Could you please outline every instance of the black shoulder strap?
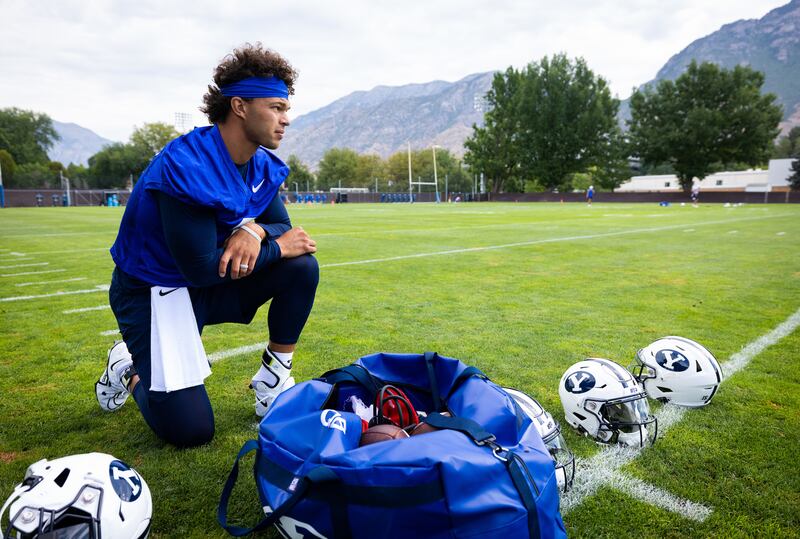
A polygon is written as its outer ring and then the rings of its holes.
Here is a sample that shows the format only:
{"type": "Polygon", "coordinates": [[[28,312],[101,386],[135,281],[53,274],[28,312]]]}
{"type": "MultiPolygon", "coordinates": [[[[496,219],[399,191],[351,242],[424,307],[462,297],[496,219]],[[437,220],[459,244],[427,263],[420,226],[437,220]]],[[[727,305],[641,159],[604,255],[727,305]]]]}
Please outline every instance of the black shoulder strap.
{"type": "Polygon", "coordinates": [[[347,366],[329,371],[324,374],[318,379],[333,385],[345,381],[358,383],[369,392],[373,402],[381,387],[384,385],[383,381],[371,374],[367,369],[360,365],[356,364],[352,364],[347,366]]]}
{"type": "Polygon", "coordinates": [[[425,352],[424,357],[427,369],[428,376],[431,389],[431,393],[433,401],[434,410],[438,412],[443,411],[441,397],[439,393],[439,388],[435,370],[435,361],[438,356],[436,352],[425,352]]]}
{"type": "Polygon", "coordinates": [[[217,512],[217,519],[221,527],[234,536],[239,537],[253,532],[262,530],[274,524],[306,496],[312,485],[329,485],[340,482],[338,476],[329,468],[322,466],[317,467],[310,471],[308,475],[299,479],[291,495],[285,502],[253,527],[247,528],[228,524],[227,519],[228,503],[233,489],[238,477],[239,467],[239,462],[245,455],[258,448],[258,442],[254,440],[248,440],[239,451],[232,469],[227,479],[222,492],[217,512]]]}

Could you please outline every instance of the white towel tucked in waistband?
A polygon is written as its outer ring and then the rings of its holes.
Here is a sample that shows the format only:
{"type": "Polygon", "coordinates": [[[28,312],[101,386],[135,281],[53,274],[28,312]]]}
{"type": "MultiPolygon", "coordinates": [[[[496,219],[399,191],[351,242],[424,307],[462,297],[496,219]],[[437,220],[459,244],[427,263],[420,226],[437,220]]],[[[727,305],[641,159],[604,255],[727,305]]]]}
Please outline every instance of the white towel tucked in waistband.
{"type": "Polygon", "coordinates": [[[170,392],[203,384],[204,379],[212,373],[210,368],[198,330],[189,293],[186,288],[169,288],[154,286],[151,291],[151,391],[170,392]]]}

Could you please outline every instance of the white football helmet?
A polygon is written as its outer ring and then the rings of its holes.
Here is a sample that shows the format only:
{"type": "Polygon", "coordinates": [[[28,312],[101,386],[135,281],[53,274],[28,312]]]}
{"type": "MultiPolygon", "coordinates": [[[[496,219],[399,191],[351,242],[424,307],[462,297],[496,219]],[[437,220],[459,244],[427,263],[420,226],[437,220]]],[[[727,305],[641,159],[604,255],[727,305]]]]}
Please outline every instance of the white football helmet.
{"type": "Polygon", "coordinates": [[[149,489],[143,478],[126,464],[110,455],[101,452],[68,456],[50,461],[43,459],[31,465],[26,472],[24,480],[15,489],[0,511],[0,527],[6,510],[10,506],[7,526],[3,538],[45,539],[96,539],[103,538],[138,539],[148,537],[152,511],[152,502],[149,489]]]}
{"type": "Polygon", "coordinates": [[[657,420],[650,413],[645,391],[629,371],[609,360],[598,358],[588,358],[569,367],[560,380],[559,394],[564,410],[566,421],[580,432],[602,443],[619,443],[624,445],[642,447],[653,444],[657,436],[657,420]]]}
{"type": "Polygon", "coordinates": [[[568,448],[561,432],[559,423],[534,399],[528,395],[515,389],[504,387],[504,391],[514,400],[524,414],[530,418],[555,462],[556,476],[559,487],[565,492],[571,488],[575,473],[575,456],[568,448]]]}
{"type": "Polygon", "coordinates": [[[722,370],[717,360],[708,350],[696,342],[682,337],[668,336],[657,340],[648,346],[639,350],[636,355],[634,364],[629,367],[637,380],[642,383],[648,396],[653,399],[688,407],[700,407],[708,404],[716,393],[722,378],[722,370]]]}

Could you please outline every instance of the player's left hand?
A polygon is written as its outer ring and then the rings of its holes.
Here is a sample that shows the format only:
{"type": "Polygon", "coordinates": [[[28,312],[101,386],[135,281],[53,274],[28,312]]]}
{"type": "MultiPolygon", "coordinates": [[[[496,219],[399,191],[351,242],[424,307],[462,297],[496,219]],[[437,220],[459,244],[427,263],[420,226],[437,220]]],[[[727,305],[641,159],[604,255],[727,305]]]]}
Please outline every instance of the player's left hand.
{"type": "MultiPolygon", "coordinates": [[[[224,245],[224,250],[220,260],[218,269],[220,277],[224,277],[227,273],[228,267],[230,263],[231,277],[234,280],[245,277],[252,273],[261,248],[261,242],[246,231],[240,230],[236,230],[226,241],[224,245]]],[[[265,233],[261,226],[248,224],[249,229],[257,233],[263,239],[265,233]]]]}

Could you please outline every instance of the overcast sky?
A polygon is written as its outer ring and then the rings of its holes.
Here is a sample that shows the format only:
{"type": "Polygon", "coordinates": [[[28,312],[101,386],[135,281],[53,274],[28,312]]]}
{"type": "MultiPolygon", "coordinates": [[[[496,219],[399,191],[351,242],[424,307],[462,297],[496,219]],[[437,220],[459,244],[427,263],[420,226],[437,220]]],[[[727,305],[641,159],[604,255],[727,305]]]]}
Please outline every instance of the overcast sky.
{"type": "Polygon", "coordinates": [[[78,123],[111,140],[126,141],[135,126],[157,121],[172,123],[176,112],[192,113],[195,125],[206,123],[198,108],[214,68],[223,56],[240,43],[259,41],[284,55],[300,73],[292,103],[293,118],[316,109],[354,91],[438,80],[455,81],[474,73],[517,67],[558,52],[584,57],[593,71],[607,79],[617,97],[628,98],[633,87],[652,79],[666,61],[696,39],[718,30],[723,24],[746,18],[759,18],[789,0],[508,0],[346,1],[300,0],[283,2],[231,0],[154,1],[148,0],[0,0],[0,107],[14,106],[46,113],[57,121],[78,123]]]}

